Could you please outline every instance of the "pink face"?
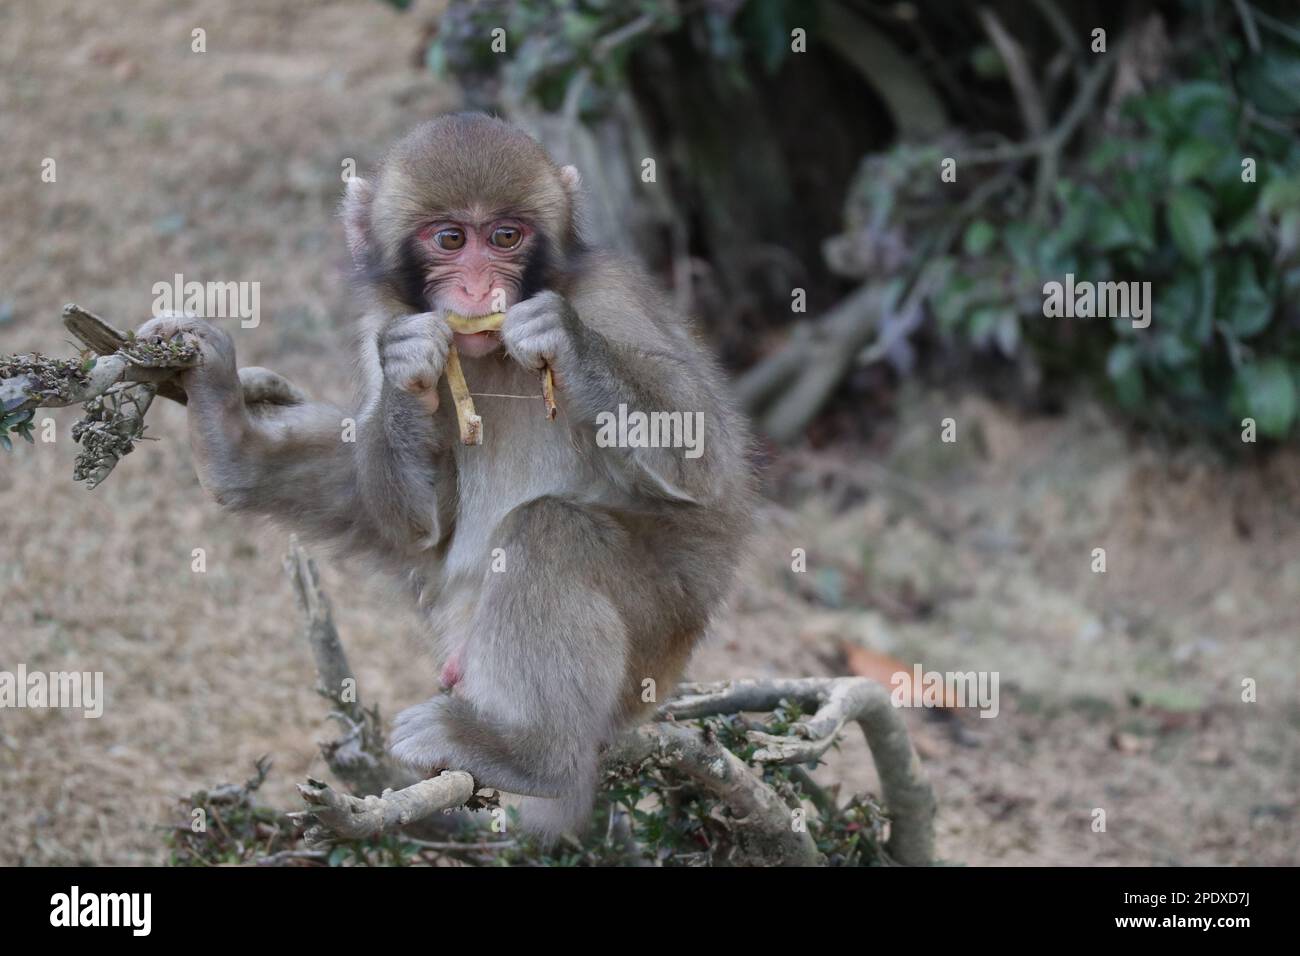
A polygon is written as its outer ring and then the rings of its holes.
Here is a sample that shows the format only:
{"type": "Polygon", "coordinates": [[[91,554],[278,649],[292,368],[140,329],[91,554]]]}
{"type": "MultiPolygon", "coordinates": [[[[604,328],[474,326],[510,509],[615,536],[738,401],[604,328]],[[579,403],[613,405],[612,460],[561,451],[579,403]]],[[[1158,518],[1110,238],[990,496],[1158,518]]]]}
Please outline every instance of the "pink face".
{"type": "MultiPolygon", "coordinates": [[[[531,229],[522,221],[508,217],[481,221],[438,220],[423,228],[417,237],[428,257],[424,292],[432,308],[450,310],[468,318],[504,311],[518,301],[532,235],[531,229]]],[[[456,335],[458,349],[469,356],[486,354],[497,346],[498,340],[492,332],[466,336],[456,335]]]]}

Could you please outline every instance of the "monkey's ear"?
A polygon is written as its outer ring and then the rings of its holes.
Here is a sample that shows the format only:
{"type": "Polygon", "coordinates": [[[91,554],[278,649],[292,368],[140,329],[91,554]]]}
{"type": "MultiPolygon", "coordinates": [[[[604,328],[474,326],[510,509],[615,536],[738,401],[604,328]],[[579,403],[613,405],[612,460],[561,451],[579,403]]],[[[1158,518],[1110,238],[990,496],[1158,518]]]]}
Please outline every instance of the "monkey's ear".
{"type": "Polygon", "coordinates": [[[560,170],[560,176],[566,190],[569,194],[571,200],[575,199],[579,192],[581,185],[581,177],[577,168],[572,165],[565,165],[560,170]]]}
{"type": "Polygon", "coordinates": [[[354,261],[359,266],[364,264],[371,245],[371,205],[374,193],[373,188],[368,181],[353,175],[347,181],[341,211],[347,244],[354,261]]]}

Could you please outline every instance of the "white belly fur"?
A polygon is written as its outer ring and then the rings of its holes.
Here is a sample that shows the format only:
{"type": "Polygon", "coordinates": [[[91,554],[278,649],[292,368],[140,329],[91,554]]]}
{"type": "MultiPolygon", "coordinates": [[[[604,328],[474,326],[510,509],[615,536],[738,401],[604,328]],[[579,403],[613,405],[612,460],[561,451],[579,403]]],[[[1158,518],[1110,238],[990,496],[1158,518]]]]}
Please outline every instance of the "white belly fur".
{"type": "Polygon", "coordinates": [[[582,489],[596,487],[597,475],[575,443],[562,407],[555,421],[546,420],[539,373],[524,368],[501,354],[497,353],[475,360],[463,360],[464,373],[483,425],[483,444],[476,446],[455,445],[455,457],[458,473],[459,502],[451,546],[445,558],[443,580],[452,589],[467,578],[477,583],[491,564],[493,549],[502,545],[496,530],[507,514],[519,504],[550,494],[582,494],[582,489]],[[482,393],[528,396],[524,398],[493,398],[482,393]]]}

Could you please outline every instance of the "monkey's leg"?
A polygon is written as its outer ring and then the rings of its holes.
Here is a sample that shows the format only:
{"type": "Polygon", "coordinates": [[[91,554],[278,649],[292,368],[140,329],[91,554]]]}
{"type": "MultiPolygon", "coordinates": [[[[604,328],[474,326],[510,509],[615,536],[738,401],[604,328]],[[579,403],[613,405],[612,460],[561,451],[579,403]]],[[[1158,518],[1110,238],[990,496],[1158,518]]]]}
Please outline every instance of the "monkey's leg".
{"type": "Polygon", "coordinates": [[[579,823],[589,808],[595,781],[598,746],[615,733],[620,697],[625,689],[628,632],[610,590],[631,573],[626,532],[608,517],[564,500],[546,497],[517,507],[502,523],[496,536],[505,552],[505,570],[487,573],[463,652],[463,670],[454,695],[441,695],[401,713],[396,719],[391,744],[394,755],[423,773],[441,766],[469,771],[479,783],[515,793],[561,799],[534,803],[547,819],[535,828],[551,831],[579,823]]]}

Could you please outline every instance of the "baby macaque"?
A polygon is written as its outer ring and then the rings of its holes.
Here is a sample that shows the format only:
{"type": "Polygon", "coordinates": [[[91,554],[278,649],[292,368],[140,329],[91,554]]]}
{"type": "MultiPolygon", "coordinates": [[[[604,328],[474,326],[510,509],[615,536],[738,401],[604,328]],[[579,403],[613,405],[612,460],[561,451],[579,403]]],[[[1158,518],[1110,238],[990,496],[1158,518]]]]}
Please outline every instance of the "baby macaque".
{"type": "Polygon", "coordinates": [[[368,310],[362,332],[360,397],[353,411],[314,401],[257,410],[242,400],[231,338],[210,324],[194,318],[156,318],[138,332],[142,336],[192,335],[202,346],[204,363],[183,375],[193,453],[202,484],[223,506],[277,518],[305,534],[331,541],[407,581],[443,659],[440,693],[396,716],[390,743],[393,755],[426,776],[446,767],[470,772],[478,784],[518,794],[525,828],[549,837],[580,828],[591,811],[601,747],[669,692],[728,590],[754,507],[746,427],[727,395],[722,376],[683,318],[637,266],[583,243],[575,216],[580,178],[573,167],[558,167],[535,140],[500,119],[459,113],[422,124],[390,150],[373,183],[353,178],[342,206],[346,235],[368,310]],[[619,413],[678,413],[703,423],[702,441],[688,454],[668,441],[600,441],[602,415],[619,413]],[[444,371],[453,343],[483,422],[482,445],[462,445],[444,371]],[[505,312],[500,330],[460,335],[448,325],[448,315],[474,317],[505,312]],[[540,370],[550,368],[560,415],[550,421],[540,401],[540,370]],[[343,440],[348,418],[356,421],[356,442],[343,440]]]}

